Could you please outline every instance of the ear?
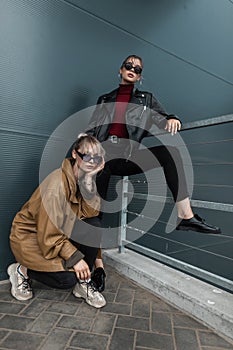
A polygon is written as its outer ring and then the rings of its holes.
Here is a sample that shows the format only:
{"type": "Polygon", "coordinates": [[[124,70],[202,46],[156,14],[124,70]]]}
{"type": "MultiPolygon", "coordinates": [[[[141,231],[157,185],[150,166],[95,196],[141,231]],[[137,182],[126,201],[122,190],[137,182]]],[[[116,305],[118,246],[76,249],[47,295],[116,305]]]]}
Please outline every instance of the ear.
{"type": "Polygon", "coordinates": [[[75,150],[73,148],[72,153],[72,158],[75,159],[77,158],[77,154],[75,150]]]}

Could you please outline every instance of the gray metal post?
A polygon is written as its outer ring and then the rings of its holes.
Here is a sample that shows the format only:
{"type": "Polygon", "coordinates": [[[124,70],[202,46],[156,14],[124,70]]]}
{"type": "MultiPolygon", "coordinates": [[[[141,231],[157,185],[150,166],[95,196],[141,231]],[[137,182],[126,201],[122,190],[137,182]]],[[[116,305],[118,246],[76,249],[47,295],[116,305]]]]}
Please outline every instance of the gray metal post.
{"type": "Polygon", "coordinates": [[[124,246],[124,241],[126,241],[126,234],[127,216],[127,205],[128,199],[127,195],[128,189],[128,178],[126,175],[123,179],[122,190],[122,207],[120,219],[120,227],[118,241],[119,253],[123,253],[125,249],[124,246]]]}

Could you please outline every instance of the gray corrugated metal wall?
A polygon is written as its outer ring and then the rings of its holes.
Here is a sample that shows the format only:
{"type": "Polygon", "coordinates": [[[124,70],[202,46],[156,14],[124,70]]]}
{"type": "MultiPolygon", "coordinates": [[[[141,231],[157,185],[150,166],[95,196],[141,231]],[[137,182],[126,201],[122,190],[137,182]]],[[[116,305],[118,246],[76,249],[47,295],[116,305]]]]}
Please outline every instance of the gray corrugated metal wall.
{"type": "MultiPolygon", "coordinates": [[[[74,0],[70,1],[1,0],[0,5],[0,106],[1,159],[2,169],[0,183],[1,196],[0,201],[1,242],[0,253],[0,279],[6,278],[6,267],[13,258],[10,252],[8,240],[11,221],[15,213],[29,196],[38,183],[38,170],[42,151],[48,137],[59,124],[74,112],[95,103],[96,99],[99,94],[112,88],[118,83],[117,70],[122,58],[133,52],[144,57],[145,61],[144,83],[143,88],[154,91],[169,111],[178,114],[186,121],[196,120],[232,112],[233,105],[232,98],[233,73],[232,69],[233,53],[232,39],[233,19],[233,4],[231,0],[208,0],[202,1],[192,0],[138,1],[110,1],[104,0],[100,2],[74,0]]],[[[202,150],[197,150],[198,156],[202,150]]]]}

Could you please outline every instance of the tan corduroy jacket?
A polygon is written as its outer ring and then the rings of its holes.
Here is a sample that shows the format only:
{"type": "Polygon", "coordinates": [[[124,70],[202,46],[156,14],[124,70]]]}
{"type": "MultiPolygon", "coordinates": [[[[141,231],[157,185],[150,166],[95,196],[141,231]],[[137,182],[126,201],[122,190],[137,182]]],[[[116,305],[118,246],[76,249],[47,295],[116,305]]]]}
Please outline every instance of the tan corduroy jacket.
{"type": "MultiPolygon", "coordinates": [[[[100,198],[95,193],[87,193],[85,198],[81,195],[74,176],[71,164],[70,159],[65,159],[62,164],[62,167],[52,172],[41,184],[35,191],[30,198],[16,215],[13,221],[10,237],[10,246],[17,261],[31,270],[52,272],[59,271],[63,271],[70,268],[82,258],[83,254],[71,243],[69,239],[76,219],[83,219],[93,217],[99,215],[100,203],[100,198]]],[[[97,257],[101,257],[101,249],[97,257]]]]}

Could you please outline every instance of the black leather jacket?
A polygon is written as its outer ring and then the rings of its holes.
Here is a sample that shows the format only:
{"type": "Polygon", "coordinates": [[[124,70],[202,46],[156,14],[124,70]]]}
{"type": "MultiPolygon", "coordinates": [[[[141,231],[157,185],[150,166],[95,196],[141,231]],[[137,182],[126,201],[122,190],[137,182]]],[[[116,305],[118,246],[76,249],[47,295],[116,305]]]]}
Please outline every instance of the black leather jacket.
{"type": "MultiPolygon", "coordinates": [[[[139,144],[143,138],[151,135],[150,130],[154,123],[159,129],[164,129],[167,120],[172,119],[179,119],[178,117],[172,114],[168,115],[156,98],[149,92],[143,91],[139,91],[138,89],[134,89],[126,110],[125,118],[126,122],[126,126],[130,140],[138,141],[139,144]]],[[[108,93],[103,95],[98,98],[97,105],[91,118],[86,132],[96,137],[101,142],[105,141],[108,137],[108,132],[114,117],[115,105],[118,89],[118,88],[108,93]]]]}

